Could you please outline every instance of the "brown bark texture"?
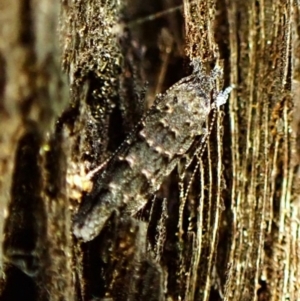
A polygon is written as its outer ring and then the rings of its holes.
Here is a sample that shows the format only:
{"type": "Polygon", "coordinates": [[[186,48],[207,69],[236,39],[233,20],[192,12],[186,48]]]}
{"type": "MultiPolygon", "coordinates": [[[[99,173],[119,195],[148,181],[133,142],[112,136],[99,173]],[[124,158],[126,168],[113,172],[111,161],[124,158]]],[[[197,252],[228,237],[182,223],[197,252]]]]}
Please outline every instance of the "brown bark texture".
{"type": "MultiPolygon", "coordinates": [[[[300,300],[300,239],[299,174],[300,152],[300,0],[143,0],[38,0],[0,0],[0,296],[0,300],[152,301],[201,300],[251,301],[300,300]],[[226,104],[211,110],[206,119],[206,130],[199,134],[187,152],[179,156],[177,166],[166,173],[154,194],[144,192],[148,199],[133,215],[125,210],[131,204],[113,205],[113,211],[98,214],[106,222],[94,239],[86,242],[74,235],[74,222],[90,213],[84,200],[108,177],[113,184],[123,153],[134,144],[125,139],[141,139],[137,134],[149,109],[156,97],[193,72],[190,62],[199,62],[205,75],[212,76],[213,88],[210,101],[216,100],[213,93],[229,86],[234,87],[226,104]],[[224,71],[221,75],[213,77],[214,70],[224,71]]],[[[137,162],[134,167],[137,182],[145,171],[137,162]]],[[[97,194],[92,203],[101,204],[97,194]]]]}

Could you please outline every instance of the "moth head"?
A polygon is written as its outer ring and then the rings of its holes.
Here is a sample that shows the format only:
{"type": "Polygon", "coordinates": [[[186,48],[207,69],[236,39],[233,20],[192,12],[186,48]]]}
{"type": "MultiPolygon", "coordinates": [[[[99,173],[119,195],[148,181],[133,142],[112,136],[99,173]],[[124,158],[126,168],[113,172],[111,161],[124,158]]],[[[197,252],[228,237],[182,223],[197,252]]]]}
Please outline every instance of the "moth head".
{"type": "Polygon", "coordinates": [[[215,105],[217,108],[226,103],[230,93],[234,88],[234,85],[232,85],[228,87],[223,91],[219,92],[217,96],[216,95],[215,105]]]}

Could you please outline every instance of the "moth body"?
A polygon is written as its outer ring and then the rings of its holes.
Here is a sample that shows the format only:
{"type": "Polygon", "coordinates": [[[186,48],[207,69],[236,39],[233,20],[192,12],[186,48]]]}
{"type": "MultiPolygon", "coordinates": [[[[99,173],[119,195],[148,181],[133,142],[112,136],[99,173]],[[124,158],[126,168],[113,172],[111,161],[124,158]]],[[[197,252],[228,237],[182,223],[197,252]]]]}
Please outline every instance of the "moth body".
{"type": "Polygon", "coordinates": [[[192,75],[184,78],[172,87],[163,95],[159,95],[153,105],[142,120],[135,128],[107,165],[101,177],[96,175],[93,190],[84,197],[82,205],[74,219],[74,234],[85,241],[89,241],[99,234],[105,223],[114,210],[121,210],[124,214],[133,215],[146,204],[150,195],[157,191],[165,177],[169,175],[181,158],[189,149],[197,136],[204,134],[206,130],[204,125],[208,115],[213,108],[225,103],[231,88],[219,93],[215,93],[215,77],[203,74],[200,67],[196,66],[192,75]]]}

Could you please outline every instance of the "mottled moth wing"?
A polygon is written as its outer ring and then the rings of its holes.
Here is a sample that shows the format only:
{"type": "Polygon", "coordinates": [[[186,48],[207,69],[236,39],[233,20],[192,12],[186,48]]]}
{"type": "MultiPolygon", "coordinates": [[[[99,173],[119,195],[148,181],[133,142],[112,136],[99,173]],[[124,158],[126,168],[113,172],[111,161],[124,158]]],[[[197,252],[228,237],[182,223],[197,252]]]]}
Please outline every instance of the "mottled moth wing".
{"type": "Polygon", "coordinates": [[[204,75],[199,65],[194,62],[194,73],[175,84],[164,94],[157,97],[152,107],[135,129],[127,138],[114,156],[108,163],[104,171],[95,176],[95,184],[93,190],[84,197],[82,206],[75,217],[74,224],[74,234],[85,241],[93,239],[101,230],[107,220],[114,210],[121,210],[127,214],[133,215],[146,204],[149,196],[159,189],[164,178],[170,174],[182,156],[186,154],[197,136],[203,134],[205,130],[204,125],[207,116],[217,100],[217,105],[224,103],[229,91],[217,94],[214,89],[215,85],[215,76],[204,75]]]}

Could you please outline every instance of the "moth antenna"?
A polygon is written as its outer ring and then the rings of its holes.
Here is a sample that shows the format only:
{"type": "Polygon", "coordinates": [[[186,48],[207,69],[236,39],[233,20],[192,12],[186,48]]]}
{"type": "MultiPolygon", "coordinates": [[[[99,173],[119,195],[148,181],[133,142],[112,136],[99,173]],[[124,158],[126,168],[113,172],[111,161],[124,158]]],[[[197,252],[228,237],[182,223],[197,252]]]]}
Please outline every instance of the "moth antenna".
{"type": "MultiPolygon", "coordinates": [[[[131,131],[128,135],[127,137],[113,153],[110,157],[105,160],[104,162],[94,169],[88,172],[86,176],[87,180],[88,178],[89,180],[93,178],[93,176],[106,166],[111,160],[115,158],[118,153],[123,149],[124,145],[129,144],[130,144],[130,142],[134,136],[137,130],[141,125],[147,116],[147,114],[144,114],[144,115],[141,119],[131,131]]],[[[155,100],[159,99],[160,95],[157,95],[155,99],[155,100]]],[[[145,85],[145,90],[147,87],[147,82],[145,85]]]]}
{"type": "MultiPolygon", "coordinates": [[[[199,167],[201,158],[204,152],[206,145],[206,143],[212,131],[216,117],[216,109],[213,109],[213,114],[209,129],[206,134],[205,134],[201,140],[200,145],[196,150],[189,162],[185,165],[185,171],[188,168],[196,156],[199,160],[197,162],[196,166],[194,167],[193,172],[187,186],[186,190],[184,194],[180,194],[179,218],[178,226],[180,235],[180,237],[183,232],[182,227],[183,217],[183,213],[185,205],[187,200],[188,194],[191,188],[192,183],[195,177],[197,170],[199,167]]],[[[183,183],[183,181],[180,186],[181,186],[182,193],[183,191],[184,193],[183,183]]],[[[182,180],[183,178],[185,173],[184,171],[183,175],[182,180]]]]}
{"type": "Polygon", "coordinates": [[[92,179],[95,174],[97,173],[109,163],[117,154],[123,146],[125,143],[123,142],[114,152],[111,156],[104,161],[104,162],[94,169],[88,172],[86,176],[87,179],[92,179]]]}
{"type": "MultiPolygon", "coordinates": [[[[211,123],[207,132],[202,138],[199,146],[196,150],[191,159],[187,162],[185,166],[185,171],[189,167],[195,157],[199,158],[198,159],[197,163],[194,169],[191,177],[189,181],[184,195],[180,194],[180,198],[179,217],[179,222],[178,226],[180,235],[183,233],[182,229],[183,213],[184,209],[191,186],[198,168],[200,164],[200,161],[205,149],[207,141],[212,131],[216,117],[216,110],[222,105],[226,103],[230,93],[235,87],[233,84],[224,90],[219,92],[214,103],[212,105],[213,114],[211,123]]],[[[196,60],[192,62],[196,72],[199,72],[201,69],[201,62],[196,60]]],[[[212,73],[212,77],[218,76],[219,70],[216,66],[212,73]]],[[[180,186],[181,189],[184,193],[183,181],[180,186]]],[[[182,180],[183,178],[186,172],[183,172],[182,180]]]]}
{"type": "Polygon", "coordinates": [[[205,144],[212,131],[216,117],[216,108],[213,108],[213,113],[212,120],[211,120],[209,128],[205,134],[202,138],[199,146],[194,153],[191,159],[186,163],[185,168],[186,169],[189,167],[193,160],[196,155],[197,157],[200,152],[200,157],[202,156],[205,148],[205,144]]]}
{"type": "MultiPolygon", "coordinates": [[[[183,201],[184,199],[184,186],[183,179],[182,177],[178,183],[180,193],[179,196],[180,203],[179,210],[178,230],[179,239],[182,240],[183,228],[182,230],[183,220],[183,213],[185,202],[183,201]],[[183,207],[182,205],[183,203],[183,207]]],[[[185,172],[184,171],[183,174],[183,178],[185,174],[185,172]]]]}

